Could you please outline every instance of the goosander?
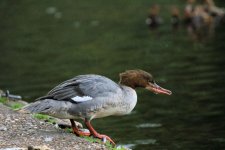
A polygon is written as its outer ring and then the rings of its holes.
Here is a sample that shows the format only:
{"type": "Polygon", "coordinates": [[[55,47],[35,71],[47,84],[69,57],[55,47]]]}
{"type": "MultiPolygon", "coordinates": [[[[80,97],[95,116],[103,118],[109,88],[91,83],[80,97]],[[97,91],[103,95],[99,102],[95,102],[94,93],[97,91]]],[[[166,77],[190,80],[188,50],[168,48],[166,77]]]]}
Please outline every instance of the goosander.
{"type": "Polygon", "coordinates": [[[80,75],[75,77],[60,84],[54,88],[46,95],[37,99],[37,101],[26,106],[21,109],[22,112],[37,113],[46,114],[57,118],[66,119],[70,119],[72,129],[74,133],[78,136],[88,136],[92,135],[95,137],[103,140],[106,139],[114,145],[116,144],[110,137],[106,135],[100,134],[94,129],[90,122],[92,119],[106,117],[106,116],[117,115],[117,116],[129,114],[134,108],[137,102],[137,96],[134,88],[140,87],[144,88],[158,94],[158,93],[170,95],[172,94],[172,92],[157,85],[153,79],[152,75],[142,70],[128,70],[120,74],[120,80],[118,84],[106,77],[99,75],[90,74],[86,75],[80,75]],[[84,132],[77,127],[73,119],[83,119],[90,133],[84,132]]]}

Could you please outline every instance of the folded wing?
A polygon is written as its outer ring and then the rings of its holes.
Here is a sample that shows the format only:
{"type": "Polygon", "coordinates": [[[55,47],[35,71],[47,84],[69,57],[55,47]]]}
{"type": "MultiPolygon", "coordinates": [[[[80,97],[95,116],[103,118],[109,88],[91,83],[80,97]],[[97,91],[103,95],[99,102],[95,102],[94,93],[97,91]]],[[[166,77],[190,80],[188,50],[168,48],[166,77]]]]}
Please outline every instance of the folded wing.
{"type": "Polygon", "coordinates": [[[37,100],[51,99],[61,101],[69,101],[75,103],[82,103],[82,102],[94,100],[96,97],[100,97],[105,96],[108,94],[118,93],[118,90],[120,90],[120,86],[113,81],[103,76],[97,75],[81,75],[75,77],[60,84],[54,88],[45,96],[38,98],[37,100]]]}

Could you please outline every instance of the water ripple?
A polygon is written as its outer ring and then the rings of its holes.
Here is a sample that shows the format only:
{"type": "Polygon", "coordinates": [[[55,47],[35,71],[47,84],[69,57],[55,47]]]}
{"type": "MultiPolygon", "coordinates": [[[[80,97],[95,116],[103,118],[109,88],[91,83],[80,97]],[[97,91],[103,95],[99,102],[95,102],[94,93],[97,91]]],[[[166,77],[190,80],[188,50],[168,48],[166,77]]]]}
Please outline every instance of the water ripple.
{"type": "Polygon", "coordinates": [[[146,139],[142,140],[137,140],[133,143],[137,144],[144,145],[152,144],[153,145],[157,143],[157,140],[155,139],[146,139]]]}
{"type": "Polygon", "coordinates": [[[159,123],[143,123],[135,126],[138,128],[155,128],[160,127],[163,125],[159,123]]]}

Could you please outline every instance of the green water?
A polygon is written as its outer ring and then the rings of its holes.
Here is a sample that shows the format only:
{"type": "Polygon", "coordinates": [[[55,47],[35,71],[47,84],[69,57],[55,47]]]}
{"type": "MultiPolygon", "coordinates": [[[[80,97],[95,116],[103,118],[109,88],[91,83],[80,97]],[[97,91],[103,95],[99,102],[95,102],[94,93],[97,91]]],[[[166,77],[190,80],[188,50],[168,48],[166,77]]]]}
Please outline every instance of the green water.
{"type": "MultiPolygon", "coordinates": [[[[63,81],[79,74],[94,73],[107,76],[115,81],[118,81],[118,74],[127,69],[139,68],[151,72],[158,84],[173,91],[173,96],[156,95],[142,89],[138,89],[138,103],[131,115],[120,117],[111,117],[93,120],[93,123],[97,130],[110,136],[119,144],[130,146],[134,149],[159,150],[173,149],[192,150],[212,150],[225,149],[225,88],[224,84],[225,68],[225,46],[224,42],[225,36],[225,30],[223,26],[218,28],[216,36],[211,40],[199,43],[191,41],[185,30],[181,30],[174,34],[170,29],[169,7],[173,2],[182,7],[183,3],[179,0],[167,1],[159,0],[158,4],[162,4],[164,23],[158,32],[149,32],[145,24],[145,20],[149,6],[153,2],[145,0],[106,1],[102,0],[90,1],[74,0],[58,1],[45,1],[23,0],[18,1],[8,0],[0,0],[0,9],[0,89],[8,89],[13,93],[21,95],[26,99],[31,101],[38,97],[43,95],[56,85],[63,81]]],[[[224,2],[218,1],[224,6],[224,2]]]]}

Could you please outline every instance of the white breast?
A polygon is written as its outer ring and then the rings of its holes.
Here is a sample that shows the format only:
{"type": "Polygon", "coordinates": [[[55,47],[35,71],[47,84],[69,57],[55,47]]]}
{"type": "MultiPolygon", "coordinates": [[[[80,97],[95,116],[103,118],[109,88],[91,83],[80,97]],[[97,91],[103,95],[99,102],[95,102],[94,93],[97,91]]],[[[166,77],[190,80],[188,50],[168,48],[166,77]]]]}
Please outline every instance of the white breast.
{"type": "Polygon", "coordinates": [[[137,102],[137,96],[136,91],[129,87],[125,87],[124,85],[122,93],[120,96],[115,96],[114,98],[116,99],[108,100],[112,102],[113,103],[110,103],[98,111],[93,114],[91,118],[100,118],[113,115],[125,115],[130,113],[134,108],[137,102]]]}
{"type": "Polygon", "coordinates": [[[126,112],[126,114],[130,113],[134,108],[136,106],[137,100],[137,95],[135,90],[129,87],[125,86],[124,87],[124,99],[125,105],[123,105],[122,110],[123,108],[126,112]]]}

